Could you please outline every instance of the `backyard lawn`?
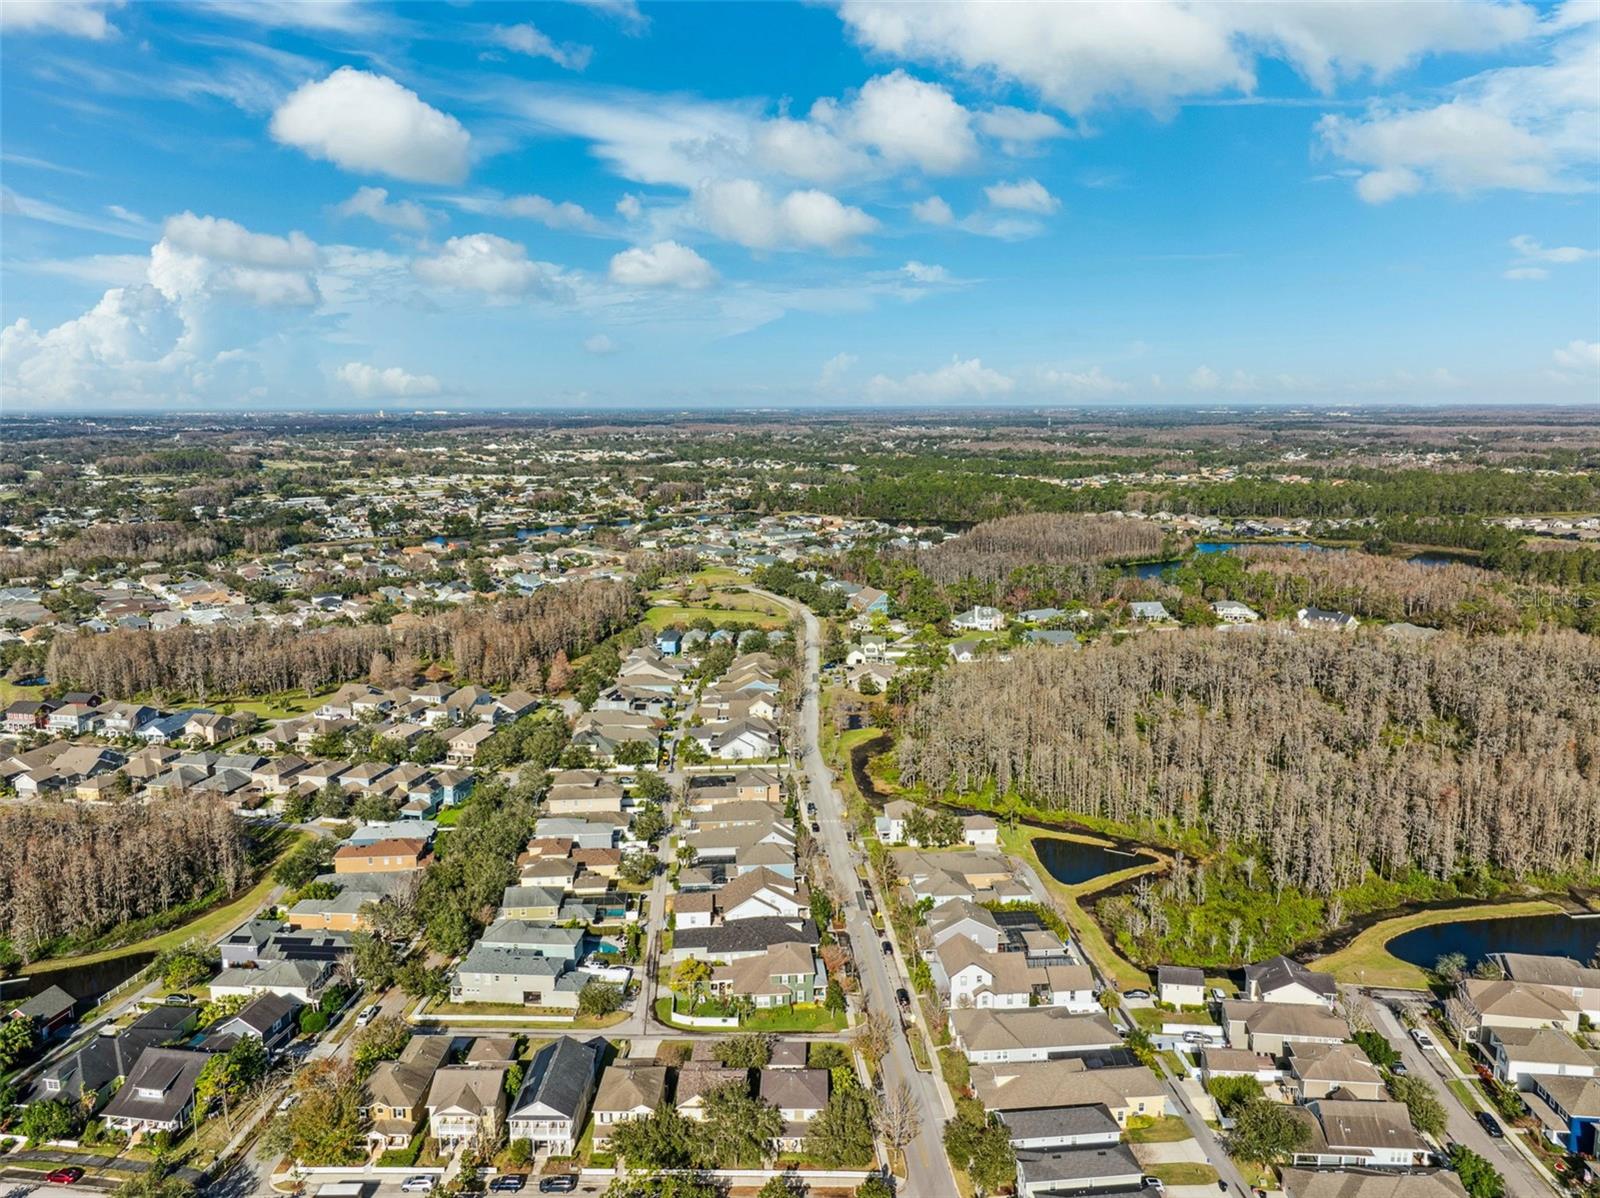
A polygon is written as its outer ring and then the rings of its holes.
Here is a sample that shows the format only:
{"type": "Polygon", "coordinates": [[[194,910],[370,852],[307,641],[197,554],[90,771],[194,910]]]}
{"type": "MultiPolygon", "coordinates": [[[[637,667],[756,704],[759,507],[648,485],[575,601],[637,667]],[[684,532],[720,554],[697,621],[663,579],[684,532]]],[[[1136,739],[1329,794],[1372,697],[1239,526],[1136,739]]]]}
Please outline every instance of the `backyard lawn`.
{"type": "Polygon", "coordinates": [[[1144,1124],[1137,1115],[1129,1118],[1127,1133],[1128,1142],[1135,1144],[1178,1142],[1192,1138],[1192,1134],[1184,1120],[1177,1115],[1167,1115],[1144,1124]]]}

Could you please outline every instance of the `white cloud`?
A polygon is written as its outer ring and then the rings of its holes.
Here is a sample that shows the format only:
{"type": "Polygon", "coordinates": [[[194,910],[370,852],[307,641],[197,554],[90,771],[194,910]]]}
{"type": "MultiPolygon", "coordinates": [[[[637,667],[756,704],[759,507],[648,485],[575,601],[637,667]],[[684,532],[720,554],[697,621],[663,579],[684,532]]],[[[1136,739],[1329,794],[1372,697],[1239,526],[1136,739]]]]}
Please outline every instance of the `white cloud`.
{"type": "Polygon", "coordinates": [[[945,87],[912,77],[900,69],[888,75],[875,77],[864,84],[848,108],[819,104],[813,111],[813,119],[820,117],[824,123],[838,123],[855,140],[874,149],[890,164],[913,164],[932,174],[949,174],[965,169],[977,159],[978,147],[972,127],[972,114],[956,101],[945,87]]]}
{"type": "Polygon", "coordinates": [[[166,220],[163,231],[164,241],[180,249],[215,261],[279,270],[305,269],[317,265],[317,245],[297,230],[286,237],[256,233],[229,219],[195,215],[187,211],[166,220]]]}
{"type": "Polygon", "coordinates": [[[93,255],[67,259],[40,259],[7,263],[13,268],[105,286],[134,286],[146,280],[149,260],[147,255],[127,254],[93,255]]]}
{"type": "Polygon", "coordinates": [[[1167,0],[998,5],[969,1],[904,5],[896,0],[845,0],[839,12],[857,40],[873,50],[908,60],[935,62],[1022,84],[1074,116],[1120,101],[1162,111],[1185,97],[1254,89],[1256,55],[1264,54],[1285,60],[1323,91],[1341,76],[1389,73],[1428,53],[1452,51],[1483,51],[1518,40],[1533,31],[1537,14],[1525,3],[1479,4],[1464,0],[1417,4],[1398,0],[1352,4],[1228,4],[1167,0]]]}
{"type": "Polygon", "coordinates": [[[611,337],[603,333],[598,333],[586,337],[581,344],[586,353],[597,356],[604,356],[616,353],[621,349],[611,337]]]}
{"type": "Polygon", "coordinates": [[[270,124],[274,139],[354,172],[386,174],[410,181],[438,183],[460,182],[468,173],[470,136],[456,119],[426,104],[413,92],[389,78],[343,66],[323,80],[302,85],[276,110],[270,124]]]}
{"type": "Polygon", "coordinates": [[[926,264],[916,260],[909,260],[901,268],[901,272],[913,281],[922,284],[938,284],[950,281],[951,275],[942,265],[926,264]]]}
{"type": "Polygon", "coordinates": [[[1574,246],[1546,247],[1531,236],[1524,234],[1512,238],[1509,243],[1522,261],[1529,262],[1539,262],[1560,265],[1573,264],[1600,256],[1600,250],[1588,249],[1574,246]]]}
{"type": "Polygon", "coordinates": [[[1582,370],[1600,370],[1600,343],[1574,339],[1565,346],[1554,351],[1553,356],[1558,365],[1569,369],[1582,370]]]}
{"type": "Polygon", "coordinates": [[[1221,380],[1218,374],[1208,366],[1203,365],[1196,368],[1188,377],[1188,385],[1192,390],[1201,391],[1212,391],[1218,389],[1221,384],[1221,380]]]}
{"type": "Polygon", "coordinates": [[[431,375],[414,375],[398,367],[380,368],[363,362],[347,362],[336,371],[336,378],[360,399],[438,396],[443,389],[438,379],[431,375]]]}
{"type": "Polygon", "coordinates": [[[1326,115],[1317,126],[1324,148],[1360,168],[1357,192],[1368,203],[1380,203],[1430,189],[1462,194],[1493,189],[1560,193],[1590,189],[1600,152],[1594,133],[1600,114],[1600,31],[1587,26],[1557,40],[1548,63],[1492,69],[1457,83],[1449,100],[1424,108],[1379,103],[1362,116],[1326,115]]]}
{"type": "Polygon", "coordinates": [[[869,396],[879,401],[890,402],[902,400],[948,403],[999,398],[1011,393],[1016,385],[1013,379],[997,371],[983,366],[979,358],[965,360],[953,359],[949,364],[928,372],[915,373],[896,379],[881,374],[873,377],[866,388],[869,396]]]}
{"type": "Polygon", "coordinates": [[[1509,267],[1503,273],[1503,277],[1509,280],[1526,281],[1542,280],[1548,278],[1550,272],[1545,268],[1533,266],[1509,267]]]}
{"type": "Polygon", "coordinates": [[[868,173],[872,165],[869,156],[827,128],[812,122],[782,117],[760,124],[754,137],[755,157],[763,166],[792,178],[821,183],[832,183],[844,178],[868,173]]]}
{"type": "Polygon", "coordinates": [[[1034,178],[1027,178],[1010,182],[998,182],[983,189],[988,200],[993,207],[1044,215],[1052,214],[1060,208],[1059,200],[1034,178]]]}
{"type": "Polygon", "coordinates": [[[954,215],[948,203],[939,196],[934,196],[915,202],[912,206],[912,214],[918,221],[935,226],[947,226],[954,222],[954,215]]]}
{"type": "Polygon", "coordinates": [[[819,248],[838,252],[849,247],[858,237],[876,230],[878,222],[860,209],[841,203],[836,197],[818,190],[797,190],[776,201],[764,185],[749,178],[708,181],[696,188],[693,202],[695,215],[708,232],[752,249],[819,248]]]}
{"type": "Polygon", "coordinates": [[[436,255],[416,260],[411,267],[417,278],[428,284],[501,296],[517,295],[555,283],[560,279],[560,270],[549,264],[529,260],[524,246],[495,235],[477,233],[449,239],[436,255]]]}
{"type": "Polygon", "coordinates": [[[547,59],[562,67],[577,71],[584,71],[592,56],[592,47],[574,43],[558,44],[529,22],[515,25],[493,27],[489,36],[495,44],[527,56],[547,59]]]}
{"type": "Polygon", "coordinates": [[[643,212],[642,202],[636,194],[626,193],[615,203],[615,210],[619,216],[630,222],[638,220],[643,212]]]}
{"type": "Polygon", "coordinates": [[[649,247],[635,247],[617,254],[610,261],[609,274],[613,281],[627,286],[648,287],[672,287],[690,290],[699,290],[711,286],[716,280],[716,273],[709,263],[692,249],[673,241],[661,241],[649,247]]]}
{"type": "Polygon", "coordinates": [[[365,0],[202,0],[206,10],[268,28],[301,29],[317,33],[372,34],[381,31],[390,24],[390,17],[365,0]]]}
{"type": "Polygon", "coordinates": [[[599,222],[580,205],[569,201],[553,201],[536,193],[509,197],[503,201],[501,208],[506,214],[535,220],[553,229],[577,229],[591,231],[599,228],[599,222]]]}
{"type": "Polygon", "coordinates": [[[116,34],[117,30],[107,19],[107,9],[122,7],[122,0],[5,0],[0,6],[0,31],[7,34],[28,33],[53,33],[93,40],[103,40],[116,34]]]}
{"type": "Polygon", "coordinates": [[[1128,382],[1107,375],[1096,365],[1085,371],[1075,372],[1071,371],[1047,370],[1040,372],[1040,385],[1050,389],[1062,389],[1075,394],[1102,396],[1129,392],[1132,388],[1128,382]]]}
{"type": "Polygon", "coordinates": [[[849,373],[858,361],[858,356],[842,352],[824,362],[820,372],[818,386],[824,390],[832,390],[842,382],[844,376],[849,373]]]}
{"type": "Polygon", "coordinates": [[[79,213],[42,200],[20,194],[6,186],[0,186],[0,216],[19,217],[64,227],[148,243],[154,231],[147,221],[113,205],[107,208],[113,219],[107,220],[91,213],[79,213]]]}
{"type": "Polygon", "coordinates": [[[428,226],[430,214],[420,205],[411,200],[389,201],[387,189],[365,185],[334,210],[342,216],[362,216],[384,225],[413,232],[425,232],[428,226]]]}
{"type": "Polygon", "coordinates": [[[1025,152],[1039,142],[1069,136],[1069,130],[1049,114],[1007,106],[998,106],[978,113],[977,127],[986,135],[1000,141],[1009,154],[1025,152]]]}
{"type": "Polygon", "coordinates": [[[650,19],[639,10],[637,0],[574,0],[580,5],[613,18],[628,34],[636,36],[642,34],[650,26],[650,19]]]}

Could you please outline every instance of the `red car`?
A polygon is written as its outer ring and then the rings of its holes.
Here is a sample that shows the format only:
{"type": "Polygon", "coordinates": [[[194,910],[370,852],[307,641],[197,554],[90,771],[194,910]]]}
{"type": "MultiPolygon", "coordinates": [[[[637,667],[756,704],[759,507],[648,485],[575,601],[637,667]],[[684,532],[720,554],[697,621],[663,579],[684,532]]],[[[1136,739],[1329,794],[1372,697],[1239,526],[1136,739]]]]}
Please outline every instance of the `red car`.
{"type": "Polygon", "coordinates": [[[54,1170],[46,1174],[44,1180],[48,1183],[60,1185],[65,1185],[75,1183],[83,1177],[84,1171],[81,1167],[72,1166],[54,1170]]]}

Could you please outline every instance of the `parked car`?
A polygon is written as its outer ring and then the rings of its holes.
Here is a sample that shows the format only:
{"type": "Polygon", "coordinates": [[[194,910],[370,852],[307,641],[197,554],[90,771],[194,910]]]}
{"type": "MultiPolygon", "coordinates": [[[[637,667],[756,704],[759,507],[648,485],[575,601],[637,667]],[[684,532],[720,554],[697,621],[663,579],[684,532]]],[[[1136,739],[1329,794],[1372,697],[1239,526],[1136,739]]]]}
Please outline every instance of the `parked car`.
{"type": "Polygon", "coordinates": [[[1433,1039],[1426,1030],[1420,1027],[1410,1029],[1410,1035],[1419,1048],[1425,1050],[1432,1050],[1435,1046],[1433,1039]]]}
{"type": "Polygon", "coordinates": [[[571,1193],[575,1191],[577,1186],[577,1176],[572,1174],[559,1174],[542,1178],[539,1187],[539,1193],[571,1193]]]}
{"type": "Polygon", "coordinates": [[[818,821],[812,819],[810,826],[811,831],[814,835],[820,833],[820,825],[818,821]]]}
{"type": "Polygon", "coordinates": [[[65,1185],[75,1183],[83,1177],[85,1171],[76,1165],[53,1170],[45,1175],[45,1181],[50,1184],[65,1185]]]}
{"type": "Polygon", "coordinates": [[[892,943],[886,939],[881,942],[881,950],[884,956],[892,956],[893,950],[892,943]]]}
{"type": "Polygon", "coordinates": [[[435,1186],[435,1179],[428,1175],[414,1175],[405,1179],[401,1184],[401,1190],[405,1193],[423,1193],[430,1192],[435,1186]]]}
{"type": "Polygon", "coordinates": [[[1164,1182],[1158,1177],[1147,1175],[1141,1179],[1141,1184],[1145,1189],[1153,1191],[1159,1194],[1164,1192],[1164,1182]]]}
{"type": "Polygon", "coordinates": [[[1210,1042],[1210,1038],[1205,1033],[1196,1031],[1188,1031],[1183,1033],[1182,1039],[1185,1043],[1192,1044],[1206,1044],[1210,1042]]]}
{"type": "Polygon", "coordinates": [[[300,1092],[295,1091],[288,1094],[278,1105],[276,1109],[279,1114],[284,1113],[293,1107],[300,1097],[300,1092]]]}
{"type": "Polygon", "coordinates": [[[1151,998],[1151,993],[1147,989],[1139,988],[1124,991],[1124,998],[1131,999],[1143,1000],[1151,998]]]}
{"type": "Polygon", "coordinates": [[[902,987],[896,989],[896,998],[897,1002],[902,1009],[908,1009],[910,1006],[910,997],[907,990],[902,987]]]}
{"type": "Polygon", "coordinates": [[[1402,1077],[1408,1076],[1408,1070],[1403,1060],[1396,1060],[1392,1066],[1391,1071],[1395,1076],[1402,1077]]]}
{"type": "Polygon", "coordinates": [[[356,1028],[364,1028],[374,1021],[380,1013],[380,1004],[373,1003],[362,1009],[357,1016],[356,1023],[356,1028]]]}
{"type": "Polygon", "coordinates": [[[1484,1111],[1479,1111],[1476,1115],[1477,1120],[1487,1135],[1494,1139],[1504,1138],[1504,1132],[1498,1120],[1491,1113],[1484,1111]]]}
{"type": "Polygon", "coordinates": [[[494,1192],[520,1192],[524,1187],[526,1180],[525,1175],[518,1173],[507,1173],[495,1177],[489,1184],[489,1191],[494,1192]]]}
{"type": "Polygon", "coordinates": [[[163,1001],[169,1005],[188,1005],[194,1003],[195,1000],[192,994],[184,992],[175,992],[167,995],[163,1001]]]}

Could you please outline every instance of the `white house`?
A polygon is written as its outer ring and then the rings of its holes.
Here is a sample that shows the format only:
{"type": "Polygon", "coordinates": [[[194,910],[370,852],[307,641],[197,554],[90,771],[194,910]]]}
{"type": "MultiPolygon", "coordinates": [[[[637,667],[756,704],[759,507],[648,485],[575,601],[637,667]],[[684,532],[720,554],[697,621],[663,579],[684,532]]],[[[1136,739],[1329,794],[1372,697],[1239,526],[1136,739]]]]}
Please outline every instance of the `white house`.
{"type": "Polygon", "coordinates": [[[994,632],[1005,628],[1006,616],[1000,609],[988,606],[978,605],[953,617],[952,626],[959,630],[968,631],[994,632]]]}
{"type": "Polygon", "coordinates": [[[1232,624],[1242,624],[1253,623],[1261,619],[1258,613],[1243,603],[1233,600],[1218,600],[1211,604],[1212,610],[1223,623],[1232,624]]]}
{"type": "Polygon", "coordinates": [[[1201,969],[1162,965],[1157,969],[1157,996],[1160,1001],[1178,1007],[1203,1005],[1205,1001],[1204,975],[1201,969]]]}

